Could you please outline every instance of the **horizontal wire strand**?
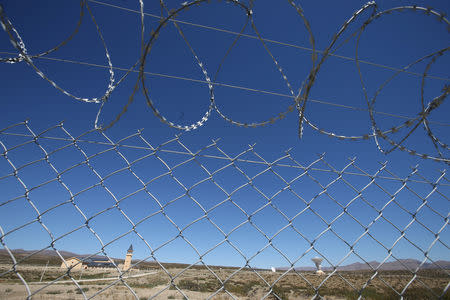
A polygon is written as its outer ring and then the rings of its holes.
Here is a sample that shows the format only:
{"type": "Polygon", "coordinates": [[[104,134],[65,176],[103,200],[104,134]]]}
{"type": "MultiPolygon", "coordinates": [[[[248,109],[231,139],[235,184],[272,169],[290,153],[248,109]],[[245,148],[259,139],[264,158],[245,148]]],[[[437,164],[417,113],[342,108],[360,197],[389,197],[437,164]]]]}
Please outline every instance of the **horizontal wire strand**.
{"type": "MultiPolygon", "coordinates": [[[[259,39],[257,36],[241,33],[221,28],[185,21],[174,19],[172,21],[177,23],[184,24],[196,27],[215,31],[244,37],[257,40],[259,39]]],[[[422,77],[423,74],[415,72],[409,71],[404,71],[400,68],[398,68],[386,65],[365,60],[359,60],[360,63],[369,65],[393,71],[402,71],[403,73],[417,76],[422,77]]],[[[312,52],[313,50],[312,48],[284,42],[266,38],[260,38],[265,42],[271,43],[298,49],[307,51],[312,52]]],[[[96,0],[87,0],[87,1],[101,5],[134,13],[138,14],[142,13],[140,11],[131,9],[124,7],[96,0]]],[[[330,53],[327,55],[343,59],[350,61],[355,61],[355,58],[350,57],[333,53],[330,53]]],[[[450,78],[441,77],[441,76],[428,75],[427,78],[441,80],[450,82],[450,78]]],[[[144,15],[157,19],[161,19],[162,16],[144,12],[144,15]]],[[[324,53],[324,51],[315,49],[315,51],[319,53],[324,53]]]]}
{"type": "MultiPolygon", "coordinates": [[[[208,82],[204,80],[181,76],[145,71],[145,74],[152,76],[181,80],[205,84],[210,84],[230,88],[247,91],[293,99],[295,99],[295,96],[264,90],[241,86],[232,84],[216,82],[208,82]]],[[[110,66],[74,60],[44,56],[38,58],[40,59],[82,65],[100,68],[105,68],[109,70],[110,66]]],[[[368,109],[341,104],[334,103],[322,100],[314,99],[309,99],[310,102],[316,103],[363,112],[368,112],[368,109]]],[[[417,117],[411,117],[379,111],[374,110],[373,113],[386,116],[407,120],[412,120],[417,117]]],[[[450,123],[446,123],[435,121],[428,121],[429,123],[441,126],[450,126],[450,123]]],[[[131,69],[127,68],[113,66],[112,69],[126,72],[131,69]]],[[[0,51],[0,54],[6,54],[11,55],[15,53],[10,52],[0,51]]],[[[132,70],[133,73],[139,73],[139,70],[132,70]]]]}

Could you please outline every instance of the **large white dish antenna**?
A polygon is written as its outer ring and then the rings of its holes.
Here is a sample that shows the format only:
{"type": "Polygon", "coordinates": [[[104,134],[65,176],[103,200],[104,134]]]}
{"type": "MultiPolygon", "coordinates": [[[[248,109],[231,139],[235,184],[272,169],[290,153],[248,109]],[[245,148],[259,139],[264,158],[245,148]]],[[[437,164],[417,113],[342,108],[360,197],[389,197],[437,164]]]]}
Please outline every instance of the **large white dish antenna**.
{"type": "Polygon", "coordinates": [[[317,268],[316,273],[317,274],[321,275],[325,273],[321,270],[321,264],[323,260],[324,259],[319,257],[315,257],[311,259],[314,263],[316,267],[317,268]]]}

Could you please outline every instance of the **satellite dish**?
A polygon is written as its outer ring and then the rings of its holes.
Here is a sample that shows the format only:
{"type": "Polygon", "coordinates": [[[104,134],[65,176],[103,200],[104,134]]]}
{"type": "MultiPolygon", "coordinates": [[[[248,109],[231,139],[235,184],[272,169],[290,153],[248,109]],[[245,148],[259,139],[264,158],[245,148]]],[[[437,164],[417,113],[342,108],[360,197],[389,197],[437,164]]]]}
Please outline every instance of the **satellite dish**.
{"type": "Polygon", "coordinates": [[[317,268],[316,273],[317,274],[321,275],[325,273],[321,270],[321,264],[323,260],[324,259],[319,257],[315,257],[311,259],[314,263],[316,267],[317,268]]]}
{"type": "Polygon", "coordinates": [[[275,267],[271,267],[271,271],[274,272],[276,272],[276,268],[275,267]]]}

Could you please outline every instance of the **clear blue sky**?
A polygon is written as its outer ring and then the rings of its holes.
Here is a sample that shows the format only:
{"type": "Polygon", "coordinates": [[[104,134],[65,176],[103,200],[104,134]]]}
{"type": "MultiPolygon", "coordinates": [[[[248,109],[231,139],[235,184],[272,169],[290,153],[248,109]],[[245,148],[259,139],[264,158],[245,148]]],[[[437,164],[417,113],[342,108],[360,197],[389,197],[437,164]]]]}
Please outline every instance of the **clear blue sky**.
{"type": "MultiPolygon", "coordinates": [[[[302,165],[309,165],[321,152],[336,169],[342,169],[351,157],[357,157],[357,165],[369,173],[374,173],[380,166],[379,162],[389,161],[388,168],[402,178],[411,172],[410,167],[420,163],[420,173],[434,181],[448,165],[417,158],[397,150],[386,157],[378,151],[373,140],[353,142],[332,139],[306,127],[302,140],[297,137],[297,115],[293,113],[272,125],[254,129],[234,127],[214,112],[209,121],[198,130],[182,134],[182,140],[193,152],[209,144],[212,139],[221,138],[220,147],[232,157],[256,142],[255,150],[268,161],[276,160],[292,147],[291,153],[302,165]]],[[[0,65],[0,94],[2,105],[0,112],[0,128],[28,119],[36,133],[64,120],[66,128],[75,136],[92,128],[99,104],[80,102],[66,96],[42,79],[25,63],[0,65]]],[[[388,15],[370,25],[360,39],[359,54],[361,59],[399,69],[423,56],[448,46],[448,29],[434,17],[408,12],[388,15]]],[[[40,53],[56,45],[74,29],[79,13],[79,1],[49,1],[46,5],[32,1],[1,1],[4,9],[23,39],[30,54],[40,53]]],[[[259,40],[241,37],[226,60],[216,82],[284,94],[290,92],[259,40]]],[[[186,126],[200,119],[210,104],[207,84],[155,76],[145,76],[150,95],[160,111],[170,120],[186,126]]],[[[140,50],[140,17],[136,13],[92,2],[88,2],[105,39],[114,67],[128,68],[138,60],[140,50]]],[[[311,99],[366,109],[355,61],[331,56],[324,64],[310,93],[311,99]]],[[[217,103],[224,113],[236,120],[251,122],[265,120],[285,110],[292,100],[285,97],[217,86],[214,90],[217,103]]],[[[264,38],[310,48],[307,33],[299,17],[287,1],[266,1],[257,1],[253,8],[255,24],[264,38]]],[[[146,71],[201,80],[205,77],[173,25],[169,23],[162,31],[147,59],[146,71]]],[[[33,61],[50,78],[68,91],[80,97],[99,97],[106,91],[109,75],[106,68],[39,59],[33,61]]],[[[326,48],[339,27],[366,1],[303,1],[302,6],[314,32],[317,50],[326,48]]],[[[140,91],[126,114],[106,133],[115,141],[144,128],[144,135],[155,147],[180,132],[161,123],[146,105],[144,97],[140,91]]],[[[371,132],[368,112],[309,101],[305,115],[321,128],[345,135],[361,135],[371,132]]],[[[401,74],[385,88],[374,107],[378,111],[410,117],[420,112],[420,76],[401,74]]],[[[78,34],[65,46],[48,57],[107,66],[103,47],[90,17],[86,12],[78,34]]],[[[187,38],[212,77],[235,35],[180,23],[187,38]]],[[[246,19],[243,11],[228,3],[213,1],[181,13],[177,19],[232,31],[240,31],[246,19]]],[[[311,52],[297,47],[268,43],[268,47],[283,69],[296,92],[311,69],[311,52]]],[[[5,241],[9,248],[41,249],[49,245],[48,235],[35,223],[8,236],[5,241]]],[[[22,200],[0,206],[0,225],[6,232],[37,217],[29,205],[22,200]]],[[[115,209],[92,220],[92,226],[106,243],[130,229],[129,224],[115,209]]],[[[160,213],[137,228],[153,248],[157,247],[178,233],[160,213]]],[[[71,205],[63,205],[42,220],[57,237],[80,225],[81,218],[71,205]]],[[[109,123],[126,103],[138,76],[133,72],[112,94],[100,118],[100,123],[109,123]]],[[[224,239],[222,235],[204,220],[185,231],[187,237],[202,253],[224,239]]],[[[229,237],[248,258],[268,243],[263,236],[248,224],[229,237]]],[[[80,253],[98,252],[99,244],[91,233],[83,229],[58,242],[56,248],[80,253]]],[[[427,78],[425,88],[426,103],[438,95],[448,79],[449,54],[444,54],[431,68],[429,73],[442,79],[427,78]]],[[[159,260],[190,263],[199,258],[183,240],[177,239],[154,253],[159,260]]],[[[112,205],[113,200],[101,188],[80,194],[74,200],[88,216],[112,205]]],[[[30,197],[41,211],[65,200],[70,196],[55,182],[36,190],[30,197]]],[[[307,250],[309,245],[289,228],[274,239],[274,244],[293,260],[307,250]]],[[[123,208],[133,221],[137,221],[155,211],[158,207],[141,192],[123,202],[123,208]]],[[[199,209],[185,196],[165,211],[180,227],[199,217],[199,209]]],[[[129,234],[106,248],[107,253],[113,257],[122,257],[131,242],[137,258],[149,256],[149,249],[135,234],[129,234]]],[[[348,247],[328,232],[314,244],[334,264],[348,252],[348,247]]],[[[78,168],[62,177],[74,194],[99,181],[87,168],[78,168]]],[[[235,250],[223,244],[204,258],[205,263],[240,266],[245,262],[235,250]]],[[[209,215],[226,232],[246,219],[228,203],[209,215]]],[[[370,96],[394,71],[363,63],[361,69],[370,96]]],[[[266,209],[255,215],[254,220],[266,234],[271,235],[287,224],[274,209],[266,209]]],[[[107,185],[119,198],[140,188],[130,173],[121,173],[108,180],[107,185]]],[[[432,124],[433,132],[446,143],[450,137],[448,123],[449,105],[448,101],[430,115],[430,120],[448,125],[432,124]]],[[[21,175],[30,187],[55,177],[47,164],[25,167],[21,175]]],[[[311,240],[325,227],[317,217],[308,212],[295,220],[295,225],[311,240]]],[[[173,181],[165,178],[147,188],[165,202],[183,193],[173,181]]],[[[249,262],[253,267],[286,266],[288,262],[270,247],[249,262]]],[[[226,197],[209,183],[193,190],[194,196],[208,208],[226,197]]],[[[111,150],[92,162],[102,176],[124,165],[120,157],[111,150]]],[[[417,151],[435,155],[435,151],[424,130],[419,127],[404,145],[417,151]]],[[[383,260],[388,253],[365,236],[358,245],[358,253],[367,260],[383,260]]],[[[249,187],[235,194],[235,200],[250,212],[261,206],[265,200],[249,187]]],[[[364,231],[346,216],[332,226],[347,242],[353,240],[364,231]]],[[[228,168],[214,178],[229,192],[247,181],[235,170],[228,168]]],[[[292,194],[282,193],[273,201],[291,218],[304,207],[292,194]]],[[[192,163],[177,169],[176,176],[188,186],[205,177],[205,173],[192,163]]],[[[389,248],[400,234],[381,220],[370,231],[389,248]]],[[[405,235],[425,250],[435,238],[416,222],[405,235]]],[[[0,204],[25,192],[12,178],[0,180],[0,204]]],[[[313,201],[312,207],[328,221],[341,211],[327,198],[322,196],[313,201]]],[[[50,158],[60,171],[84,158],[71,148],[50,158]]],[[[156,161],[150,159],[136,167],[136,173],[147,181],[163,172],[164,168],[156,161]]],[[[255,185],[271,196],[283,186],[278,179],[268,173],[255,179],[255,185]]],[[[444,216],[448,215],[449,186],[438,187],[444,196],[433,194],[429,204],[444,216]]],[[[423,254],[404,239],[393,249],[395,257],[423,259],[423,254]]],[[[17,166],[41,157],[40,149],[31,147],[9,154],[17,166]]],[[[420,213],[420,220],[435,232],[445,224],[445,220],[425,207],[420,213]]],[[[320,190],[312,181],[302,180],[293,188],[309,202],[320,190]]],[[[377,216],[373,210],[359,201],[352,206],[356,217],[367,224],[377,216]]],[[[404,227],[412,218],[391,204],[385,211],[386,217],[404,227]]],[[[355,195],[341,183],[330,188],[330,193],[345,204],[355,195]]],[[[397,200],[413,212],[421,203],[410,191],[399,193],[397,200]]],[[[365,195],[376,207],[380,207],[389,199],[380,189],[370,188],[365,195]]],[[[433,260],[450,259],[448,248],[437,242],[429,254],[433,260]]],[[[446,1],[419,1],[414,3],[448,13],[450,6],[446,1]]],[[[3,52],[15,53],[6,33],[0,31],[0,57],[10,56],[3,52]]],[[[377,120],[385,130],[405,120],[377,114],[377,120]]],[[[355,57],[355,42],[354,38],[335,53],[348,57],[355,57]]],[[[124,0],[119,1],[101,0],[128,9],[139,11],[138,1],[124,0]]],[[[159,15],[159,1],[146,1],[144,12],[159,15]]],[[[423,197],[432,190],[431,185],[411,184],[413,190],[423,197]]],[[[380,10],[410,3],[403,1],[377,1],[380,10]]],[[[147,41],[150,30],[156,28],[158,20],[148,15],[145,20],[147,41]]],[[[334,179],[335,175],[318,172],[315,176],[324,186],[334,179]]],[[[25,140],[1,135],[0,139],[8,148],[25,140]]],[[[12,171],[5,159],[0,158],[0,177],[12,171]]],[[[254,175],[263,170],[262,166],[240,165],[247,172],[254,175]]],[[[391,192],[400,187],[400,182],[379,181],[391,192]]],[[[347,179],[359,187],[365,186],[369,179],[352,177],[347,179]]],[[[343,37],[348,37],[368,16],[367,11],[343,37]]],[[[106,147],[83,144],[87,153],[92,154],[106,147]]],[[[126,150],[127,159],[134,160],[145,152],[126,150]]],[[[447,246],[450,242],[449,231],[445,228],[439,236],[447,246]]],[[[309,258],[317,254],[312,250],[297,265],[311,265],[309,258]]],[[[205,162],[212,172],[223,164],[213,160],[205,162]]],[[[279,169],[285,178],[295,178],[295,170],[279,169]]],[[[165,154],[164,159],[173,166],[180,158],[165,154]]],[[[422,73],[427,63],[420,63],[410,71],[422,73]]],[[[178,1],[166,1],[169,8],[178,8],[178,1]]],[[[343,264],[359,261],[351,255],[343,264]]],[[[65,144],[48,142],[49,149],[65,144]]],[[[125,73],[115,69],[116,79],[125,73]]],[[[250,26],[244,33],[255,35],[250,26]]],[[[53,134],[60,137],[63,132],[56,130],[53,134]]],[[[174,144],[167,149],[182,149],[174,144]]]]}

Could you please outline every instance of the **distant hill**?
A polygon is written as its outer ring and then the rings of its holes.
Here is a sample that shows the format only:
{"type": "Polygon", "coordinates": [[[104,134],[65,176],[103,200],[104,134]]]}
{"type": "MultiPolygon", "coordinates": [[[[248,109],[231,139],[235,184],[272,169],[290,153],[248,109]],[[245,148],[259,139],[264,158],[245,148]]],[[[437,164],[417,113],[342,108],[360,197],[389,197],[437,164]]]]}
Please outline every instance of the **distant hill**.
{"type": "MultiPolygon", "coordinates": [[[[44,250],[36,254],[35,254],[30,257],[25,259],[24,263],[39,265],[46,264],[48,260],[50,265],[61,265],[61,259],[54,250],[44,250]]],[[[386,262],[378,269],[383,271],[406,270],[414,270],[422,263],[418,260],[412,259],[399,259],[401,260],[390,262],[386,262]]],[[[371,268],[365,263],[356,262],[351,264],[337,267],[337,270],[342,271],[358,271],[371,270],[371,268]]],[[[38,250],[13,249],[12,252],[16,260],[21,260],[30,255],[38,251],[38,250]]],[[[59,252],[64,258],[75,257],[84,258],[90,256],[90,254],[77,254],[72,252],[59,250],[59,252]]],[[[0,249],[0,263],[12,264],[12,261],[8,253],[5,249],[0,249]]],[[[439,267],[432,263],[425,263],[419,268],[422,270],[426,270],[439,269],[439,267]]],[[[438,265],[443,269],[450,269],[450,261],[440,260],[435,262],[438,265]]],[[[140,262],[141,267],[155,267],[155,262],[153,261],[140,262]]],[[[300,271],[315,271],[316,267],[296,267],[295,270],[300,271]]],[[[186,264],[174,263],[169,263],[161,262],[167,266],[187,266],[186,264]]],[[[375,269],[380,265],[380,262],[372,261],[367,263],[375,269]]],[[[111,258],[117,263],[122,263],[124,260],[120,258],[111,258]]],[[[323,271],[330,271],[334,268],[328,267],[323,267],[323,271]]],[[[276,270],[287,270],[287,267],[277,267],[276,270]]],[[[93,258],[99,258],[105,256],[98,255],[93,256],[93,258]]],[[[196,266],[193,268],[201,268],[201,266],[196,266]]],[[[133,259],[133,263],[139,261],[133,259]]],[[[234,268],[232,267],[221,267],[224,268],[234,268]]]]}
{"type": "MultiPolygon", "coordinates": [[[[44,250],[39,252],[36,250],[12,249],[11,251],[16,260],[23,264],[36,265],[45,265],[48,261],[50,266],[61,266],[62,260],[54,250],[44,250]]],[[[97,255],[91,256],[91,254],[78,254],[68,251],[58,250],[61,255],[65,258],[75,257],[82,258],[90,257],[95,258],[105,258],[105,256],[97,255]]],[[[150,269],[159,268],[158,264],[154,261],[150,260],[138,262],[140,260],[132,260],[132,264],[140,262],[138,268],[145,269],[150,269]]],[[[4,249],[0,249],[0,264],[12,264],[11,258],[8,252],[4,249]]],[[[179,263],[169,263],[160,261],[165,267],[180,268],[185,268],[189,266],[189,264],[179,263]]],[[[111,257],[117,265],[124,262],[124,258],[117,258],[111,257]]],[[[236,267],[222,266],[214,266],[218,268],[229,269],[236,269],[236,267]]],[[[196,265],[191,268],[198,269],[202,269],[205,267],[201,265],[196,265]]]]}
{"type": "MultiPolygon", "coordinates": [[[[376,261],[372,261],[367,264],[358,262],[338,267],[337,270],[342,271],[355,271],[372,270],[368,265],[369,264],[373,269],[379,268],[379,270],[387,271],[400,270],[414,270],[420,265],[421,261],[413,259],[399,259],[401,260],[390,262],[386,262],[379,267],[380,263],[376,261]]],[[[439,265],[443,269],[450,269],[450,261],[439,260],[434,263],[424,263],[420,268],[421,270],[428,269],[439,269],[439,265]]],[[[294,270],[301,271],[313,271],[317,269],[314,267],[299,267],[294,270]]],[[[334,269],[331,267],[323,267],[322,269],[325,271],[330,271],[334,269]]],[[[284,270],[289,269],[286,267],[281,267],[277,270],[284,270]]]]}
{"type": "MultiPolygon", "coordinates": [[[[11,250],[16,260],[21,260],[25,259],[24,263],[37,265],[46,264],[48,260],[50,265],[60,265],[62,261],[55,250],[43,250],[36,254],[40,250],[32,250],[16,249],[11,250]],[[26,257],[32,255],[31,257],[26,257]]],[[[59,250],[59,252],[63,258],[77,257],[82,258],[89,257],[91,254],[77,254],[72,252],[59,250]]],[[[0,263],[4,263],[8,264],[12,263],[11,257],[8,252],[4,249],[0,249],[0,263]]],[[[118,263],[123,262],[123,259],[111,258],[118,263]]],[[[103,258],[104,256],[99,255],[95,255],[91,258],[103,258]]]]}
{"type": "MultiPolygon", "coordinates": [[[[76,256],[77,257],[86,257],[90,255],[88,254],[77,254],[72,252],[61,250],[59,250],[59,252],[64,258],[76,256]]],[[[12,250],[12,251],[14,255],[29,255],[35,252],[37,252],[40,250],[31,250],[17,249],[12,250]]],[[[55,250],[44,250],[35,255],[44,256],[55,256],[59,257],[55,250]]],[[[0,254],[7,254],[7,251],[4,249],[0,249],[0,254]]]]}

